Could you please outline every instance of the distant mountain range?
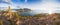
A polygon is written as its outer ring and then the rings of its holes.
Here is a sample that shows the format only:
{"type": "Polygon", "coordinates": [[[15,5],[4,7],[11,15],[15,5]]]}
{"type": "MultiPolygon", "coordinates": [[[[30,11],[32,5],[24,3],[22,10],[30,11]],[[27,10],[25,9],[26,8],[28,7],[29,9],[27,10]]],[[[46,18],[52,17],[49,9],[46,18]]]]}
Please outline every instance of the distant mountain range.
{"type": "Polygon", "coordinates": [[[31,9],[25,9],[27,8],[23,9],[13,9],[11,10],[15,10],[19,12],[23,12],[18,15],[22,16],[33,16],[35,14],[33,14],[31,9]]]}

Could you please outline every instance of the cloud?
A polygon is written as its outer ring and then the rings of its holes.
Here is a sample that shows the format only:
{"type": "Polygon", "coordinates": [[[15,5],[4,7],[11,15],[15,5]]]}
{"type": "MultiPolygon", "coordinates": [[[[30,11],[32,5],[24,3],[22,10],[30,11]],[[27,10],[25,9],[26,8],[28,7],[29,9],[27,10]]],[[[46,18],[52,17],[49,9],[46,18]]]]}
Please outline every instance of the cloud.
{"type": "Polygon", "coordinates": [[[11,0],[0,0],[0,3],[11,4],[11,0]]]}
{"type": "Polygon", "coordinates": [[[42,10],[44,12],[49,12],[47,13],[52,12],[58,12],[55,10],[60,10],[56,7],[59,7],[60,9],[60,4],[53,0],[45,0],[40,4],[41,3],[35,4],[29,4],[21,7],[27,7],[33,10],[42,10]]]}
{"type": "Polygon", "coordinates": [[[2,1],[8,2],[12,1],[10,0],[4,0],[2,1]]]}
{"type": "MultiPolygon", "coordinates": [[[[11,3],[12,5],[12,7],[16,8],[16,6],[18,6],[22,8],[29,8],[33,10],[42,10],[44,12],[57,12],[56,9],[57,11],[59,7],[60,9],[60,3],[59,3],[55,0],[44,0],[40,3],[39,1],[39,3],[31,4],[26,4],[28,3],[24,4],[20,3],[20,4],[15,3],[10,0],[2,0],[5,2],[11,3]]],[[[0,7],[2,5],[3,6],[7,6],[8,4],[7,5],[4,3],[2,4],[0,4],[0,7]]]]}

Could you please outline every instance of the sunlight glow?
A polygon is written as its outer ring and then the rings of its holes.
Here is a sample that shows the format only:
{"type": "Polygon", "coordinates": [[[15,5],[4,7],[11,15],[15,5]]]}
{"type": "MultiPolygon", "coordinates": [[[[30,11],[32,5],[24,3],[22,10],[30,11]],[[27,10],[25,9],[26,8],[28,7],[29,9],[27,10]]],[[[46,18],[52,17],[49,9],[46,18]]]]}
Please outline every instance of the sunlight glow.
{"type": "Polygon", "coordinates": [[[25,0],[25,3],[27,3],[27,0],[25,0]]]}
{"type": "Polygon", "coordinates": [[[52,14],[53,12],[52,8],[49,7],[48,12],[48,14],[52,14]]]}
{"type": "Polygon", "coordinates": [[[52,14],[52,12],[47,13],[50,14],[52,14]]]}

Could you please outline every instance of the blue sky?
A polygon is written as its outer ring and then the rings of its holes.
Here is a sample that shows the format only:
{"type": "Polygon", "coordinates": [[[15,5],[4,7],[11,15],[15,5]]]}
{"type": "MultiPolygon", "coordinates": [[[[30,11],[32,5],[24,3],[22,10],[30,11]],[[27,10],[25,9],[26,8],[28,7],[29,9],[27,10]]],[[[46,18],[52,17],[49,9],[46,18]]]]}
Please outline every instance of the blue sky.
{"type": "MultiPolygon", "coordinates": [[[[41,2],[43,0],[27,0],[26,4],[27,2],[27,4],[30,3],[30,4],[33,3],[41,2]]],[[[17,3],[25,3],[25,0],[12,0],[12,2],[17,3]]]]}
{"type": "Polygon", "coordinates": [[[52,12],[56,10],[60,9],[60,0],[0,0],[0,7],[8,7],[10,4],[12,8],[18,8],[18,6],[22,8],[29,8],[33,10],[46,10],[47,13],[47,11],[52,12]]]}
{"type": "Polygon", "coordinates": [[[34,3],[32,4],[36,3],[34,4],[42,2],[42,0],[0,0],[0,3],[7,3],[8,4],[10,2],[20,4],[18,3],[22,4],[20,3],[26,4],[24,3],[30,4],[34,3]]]}
{"type": "Polygon", "coordinates": [[[60,3],[60,0],[57,0],[58,3],[60,3]]]}

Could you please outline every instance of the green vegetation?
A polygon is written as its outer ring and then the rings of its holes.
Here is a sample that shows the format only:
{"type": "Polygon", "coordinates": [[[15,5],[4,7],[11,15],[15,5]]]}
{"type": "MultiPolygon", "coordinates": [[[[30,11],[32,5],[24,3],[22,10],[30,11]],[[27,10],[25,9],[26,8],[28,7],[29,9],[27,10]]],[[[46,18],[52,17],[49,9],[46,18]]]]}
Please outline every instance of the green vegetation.
{"type": "Polygon", "coordinates": [[[3,25],[3,21],[1,19],[0,21],[0,25],[3,25]]]}
{"type": "Polygon", "coordinates": [[[14,13],[14,16],[18,18],[23,18],[17,14],[19,13],[14,13]]]}

